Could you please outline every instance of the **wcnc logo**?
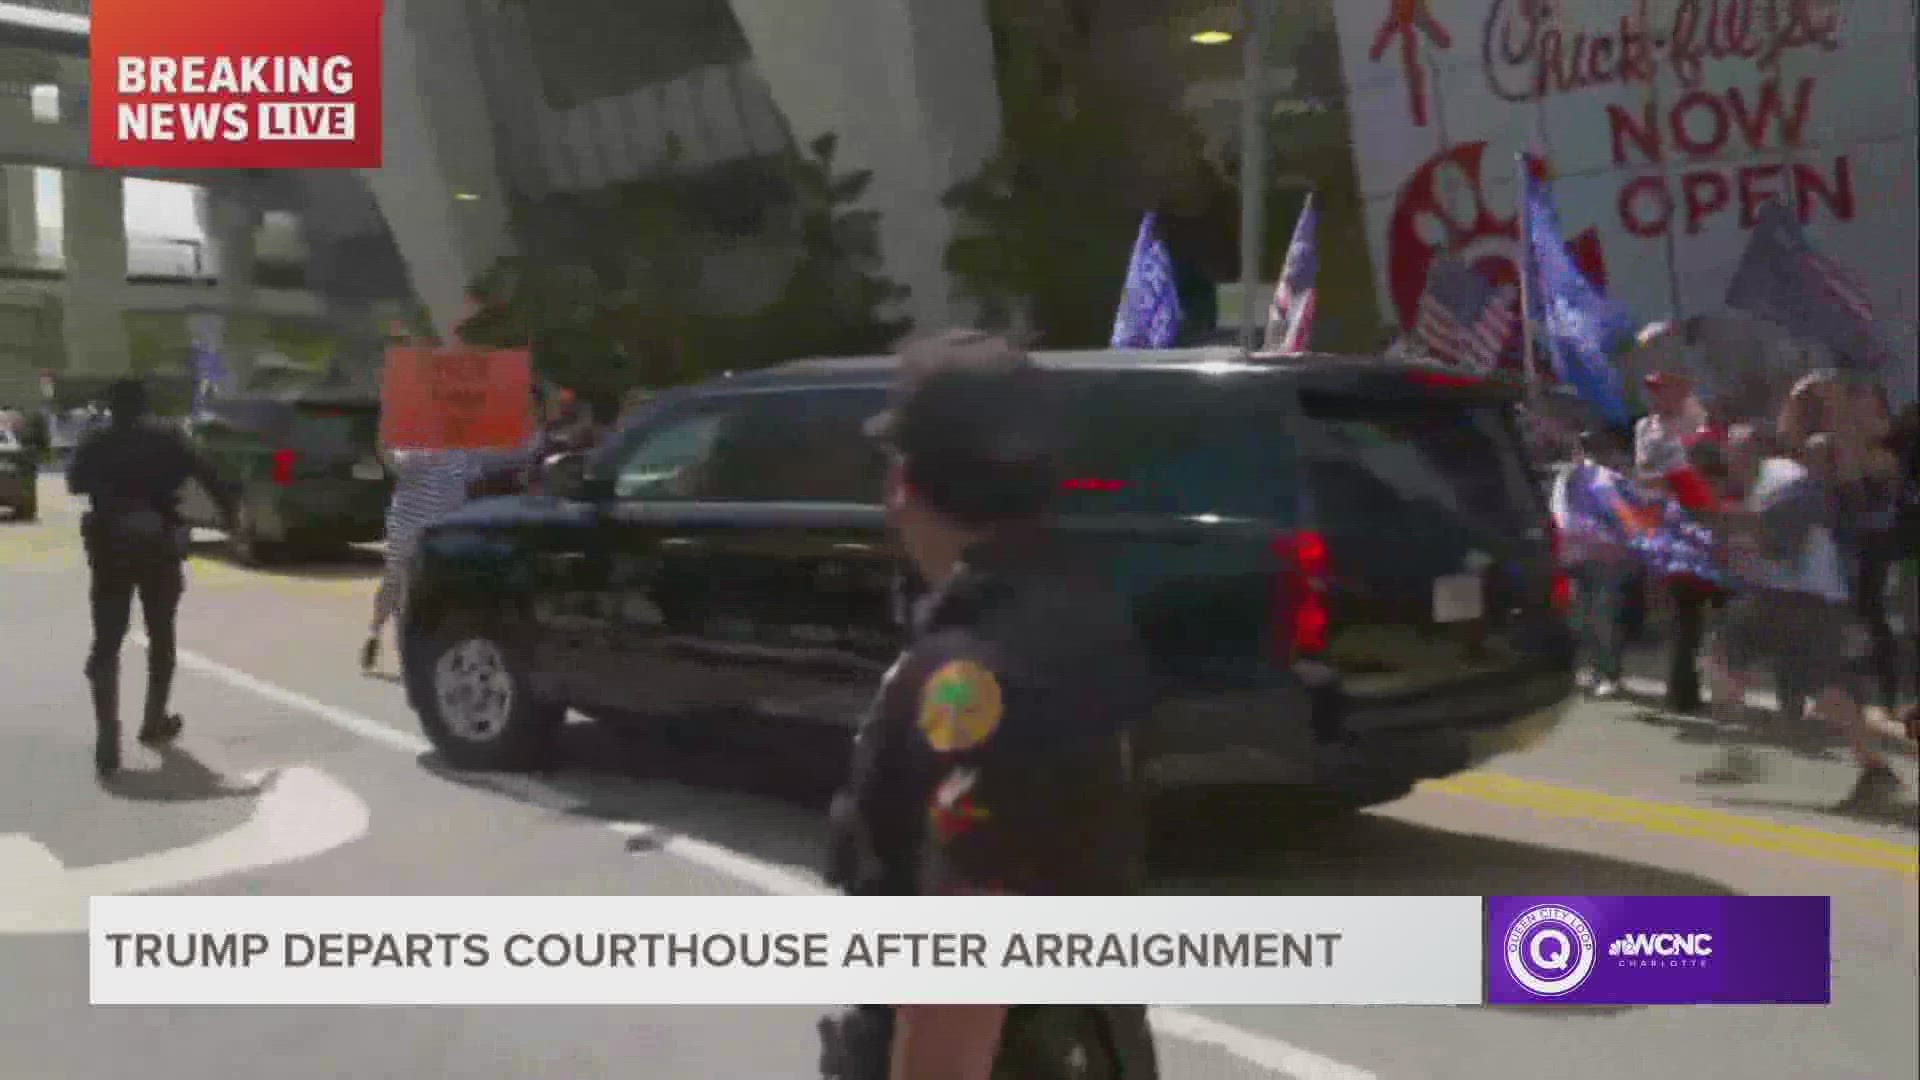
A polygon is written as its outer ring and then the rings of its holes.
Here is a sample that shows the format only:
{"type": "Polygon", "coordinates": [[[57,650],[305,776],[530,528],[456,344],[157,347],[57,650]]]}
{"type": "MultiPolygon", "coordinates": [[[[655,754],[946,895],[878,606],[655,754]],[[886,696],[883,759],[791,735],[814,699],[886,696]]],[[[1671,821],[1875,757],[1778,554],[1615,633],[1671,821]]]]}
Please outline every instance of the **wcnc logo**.
{"type": "Polygon", "coordinates": [[[1608,954],[1619,967],[1704,967],[1714,952],[1712,933],[1639,932],[1623,934],[1608,945],[1608,954]]]}

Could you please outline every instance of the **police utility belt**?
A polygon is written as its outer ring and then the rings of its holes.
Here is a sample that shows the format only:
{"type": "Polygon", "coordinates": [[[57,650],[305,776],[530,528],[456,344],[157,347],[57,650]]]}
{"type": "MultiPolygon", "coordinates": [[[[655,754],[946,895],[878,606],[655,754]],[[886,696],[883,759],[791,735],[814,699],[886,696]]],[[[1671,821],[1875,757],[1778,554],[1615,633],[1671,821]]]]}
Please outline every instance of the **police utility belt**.
{"type": "Polygon", "coordinates": [[[84,514],[82,521],[82,534],[87,543],[99,553],[131,558],[146,557],[184,558],[188,551],[191,533],[190,528],[173,516],[151,509],[97,509],[84,514]]]}

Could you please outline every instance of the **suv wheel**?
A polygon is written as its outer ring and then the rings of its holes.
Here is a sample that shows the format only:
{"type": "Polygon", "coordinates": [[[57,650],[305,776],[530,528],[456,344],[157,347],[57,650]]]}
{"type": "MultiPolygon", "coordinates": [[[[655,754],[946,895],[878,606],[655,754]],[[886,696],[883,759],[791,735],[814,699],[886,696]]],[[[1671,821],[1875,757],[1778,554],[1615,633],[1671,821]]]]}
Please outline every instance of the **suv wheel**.
{"type": "Polygon", "coordinates": [[[452,766],[465,769],[517,771],[541,767],[548,762],[565,714],[565,707],[536,699],[519,654],[496,635],[470,626],[421,636],[403,647],[405,676],[411,685],[410,693],[428,738],[452,766]]]}
{"type": "Polygon", "coordinates": [[[243,565],[254,567],[263,567],[271,564],[281,558],[280,546],[261,538],[252,511],[243,503],[235,512],[226,529],[230,549],[235,560],[243,565]]]}

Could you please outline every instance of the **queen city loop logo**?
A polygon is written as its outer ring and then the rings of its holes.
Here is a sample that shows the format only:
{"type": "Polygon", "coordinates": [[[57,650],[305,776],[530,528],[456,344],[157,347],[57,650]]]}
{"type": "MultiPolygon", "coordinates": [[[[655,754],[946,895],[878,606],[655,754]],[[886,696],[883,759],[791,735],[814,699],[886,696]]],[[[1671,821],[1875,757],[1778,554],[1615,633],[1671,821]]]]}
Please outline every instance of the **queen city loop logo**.
{"type": "Polygon", "coordinates": [[[1593,930],[1581,915],[1563,906],[1549,904],[1530,908],[1513,920],[1505,937],[1505,959],[1508,972],[1522,987],[1539,996],[1560,997],[1572,992],[1588,979],[1596,963],[1597,952],[1593,930]]]}

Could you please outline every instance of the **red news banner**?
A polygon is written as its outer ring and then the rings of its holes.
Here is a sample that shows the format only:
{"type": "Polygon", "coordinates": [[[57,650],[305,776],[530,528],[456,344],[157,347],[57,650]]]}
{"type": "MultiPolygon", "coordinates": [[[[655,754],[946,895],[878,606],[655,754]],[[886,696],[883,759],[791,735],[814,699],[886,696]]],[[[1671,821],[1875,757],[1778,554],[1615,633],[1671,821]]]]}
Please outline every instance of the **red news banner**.
{"type": "Polygon", "coordinates": [[[381,0],[325,0],[319,3],[261,3],[257,0],[96,0],[92,6],[90,160],[96,167],[183,169],[262,168],[373,168],[382,164],[381,0]]]}

